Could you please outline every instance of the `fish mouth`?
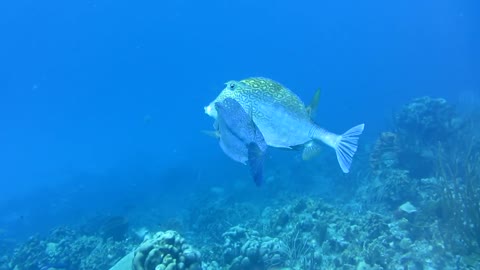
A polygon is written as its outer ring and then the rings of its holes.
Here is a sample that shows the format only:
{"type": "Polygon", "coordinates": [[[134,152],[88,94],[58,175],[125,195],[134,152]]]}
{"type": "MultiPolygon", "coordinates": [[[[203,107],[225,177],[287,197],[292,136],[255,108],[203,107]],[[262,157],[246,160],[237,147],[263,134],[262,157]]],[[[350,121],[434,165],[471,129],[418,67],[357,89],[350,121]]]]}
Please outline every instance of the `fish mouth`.
{"type": "Polygon", "coordinates": [[[211,105],[206,106],[204,108],[205,114],[206,114],[214,118],[215,118],[216,115],[214,110],[213,109],[211,105]]]}

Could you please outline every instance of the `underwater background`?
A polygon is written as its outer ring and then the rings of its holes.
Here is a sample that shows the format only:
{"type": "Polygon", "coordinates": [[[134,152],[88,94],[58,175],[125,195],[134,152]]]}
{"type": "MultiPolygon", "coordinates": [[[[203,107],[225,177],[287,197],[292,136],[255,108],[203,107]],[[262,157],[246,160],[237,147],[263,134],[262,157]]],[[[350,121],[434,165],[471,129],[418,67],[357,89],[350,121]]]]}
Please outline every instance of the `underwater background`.
{"type": "Polygon", "coordinates": [[[20,0],[0,2],[0,269],[32,270],[89,269],[139,270],[170,269],[480,269],[480,3],[473,1],[283,1],[222,0],[204,1],[178,0],[154,1],[99,0],[77,1],[42,1],[20,0]],[[266,76],[290,88],[307,104],[317,89],[322,91],[315,122],[338,135],[356,124],[366,124],[350,174],[342,174],[332,150],[325,146],[316,158],[303,162],[300,152],[269,149],[265,167],[266,184],[258,189],[251,179],[247,167],[229,159],[219,148],[218,141],[201,133],[212,128],[213,121],[203,110],[221,92],[226,81],[266,76]]]}

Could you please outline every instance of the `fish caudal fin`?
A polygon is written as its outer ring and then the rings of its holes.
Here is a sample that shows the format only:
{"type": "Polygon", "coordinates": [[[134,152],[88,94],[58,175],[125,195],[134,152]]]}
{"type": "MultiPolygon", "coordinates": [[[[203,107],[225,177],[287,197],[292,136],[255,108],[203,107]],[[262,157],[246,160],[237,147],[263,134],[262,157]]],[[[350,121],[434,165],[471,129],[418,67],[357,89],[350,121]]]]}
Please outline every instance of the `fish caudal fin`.
{"type": "Polygon", "coordinates": [[[364,129],[364,124],[360,124],[350,129],[342,135],[337,135],[321,128],[317,126],[315,129],[313,136],[313,139],[319,140],[323,142],[331,147],[335,150],[338,162],[344,174],[349,172],[353,157],[357,149],[357,145],[359,137],[362,133],[364,129]]]}
{"type": "Polygon", "coordinates": [[[339,135],[336,143],[335,148],[337,159],[341,168],[344,173],[348,173],[349,172],[353,157],[357,149],[358,145],[357,145],[359,137],[362,133],[364,129],[364,124],[360,124],[350,129],[342,135],[339,135]]]}

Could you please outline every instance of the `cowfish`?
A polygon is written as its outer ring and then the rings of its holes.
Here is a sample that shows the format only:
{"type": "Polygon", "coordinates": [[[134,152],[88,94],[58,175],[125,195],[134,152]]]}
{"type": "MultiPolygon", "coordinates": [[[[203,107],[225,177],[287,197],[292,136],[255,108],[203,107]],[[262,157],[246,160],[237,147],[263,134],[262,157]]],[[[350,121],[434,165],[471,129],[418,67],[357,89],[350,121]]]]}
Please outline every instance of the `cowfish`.
{"type": "Polygon", "coordinates": [[[322,142],[335,150],[337,159],[341,169],[345,173],[349,173],[353,157],[357,149],[358,140],[364,129],[364,124],[360,124],[350,129],[341,135],[333,133],[317,125],[312,119],[310,111],[296,94],[276,81],[266,78],[255,77],[237,81],[229,81],[221,92],[208,106],[204,107],[205,113],[215,119],[219,118],[215,104],[229,98],[236,100],[242,107],[245,112],[249,112],[254,122],[262,134],[267,145],[276,148],[296,149],[303,147],[303,156],[309,156],[319,148],[318,142],[322,142]]]}
{"type": "Polygon", "coordinates": [[[263,179],[263,168],[264,158],[267,146],[263,136],[251,117],[235,99],[230,98],[226,98],[219,101],[214,104],[217,115],[216,121],[214,125],[220,146],[224,153],[232,159],[238,162],[249,165],[251,174],[257,186],[261,186],[263,179]]]}

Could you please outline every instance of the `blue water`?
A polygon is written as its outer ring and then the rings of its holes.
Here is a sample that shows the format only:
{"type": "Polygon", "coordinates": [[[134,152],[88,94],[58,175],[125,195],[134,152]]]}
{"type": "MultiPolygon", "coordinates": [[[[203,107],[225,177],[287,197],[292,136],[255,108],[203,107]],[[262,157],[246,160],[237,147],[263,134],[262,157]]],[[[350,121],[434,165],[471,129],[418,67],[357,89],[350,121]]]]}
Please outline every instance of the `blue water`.
{"type": "MultiPolygon", "coordinates": [[[[212,101],[224,87],[226,81],[258,76],[272,78],[293,90],[307,103],[318,87],[323,89],[317,119],[324,128],[340,133],[359,123],[367,123],[360,145],[372,144],[380,132],[389,127],[393,112],[415,97],[426,96],[443,97],[454,104],[480,92],[480,5],[475,1],[432,0],[420,1],[255,1],[251,0],[231,1],[222,0],[208,1],[177,0],[157,1],[94,0],[84,1],[18,1],[2,1],[0,10],[0,227],[8,229],[11,236],[21,238],[66,223],[74,223],[83,217],[97,212],[124,213],[153,201],[159,192],[168,188],[179,196],[165,198],[164,209],[182,206],[182,198],[212,187],[229,188],[235,178],[243,178],[257,196],[264,196],[262,189],[255,189],[246,169],[230,160],[222,153],[216,142],[199,131],[211,128],[213,120],[203,113],[203,107],[212,101]],[[180,172],[174,181],[168,176],[180,172]]],[[[291,161],[289,154],[272,151],[273,159],[281,157],[291,161]]]]}

